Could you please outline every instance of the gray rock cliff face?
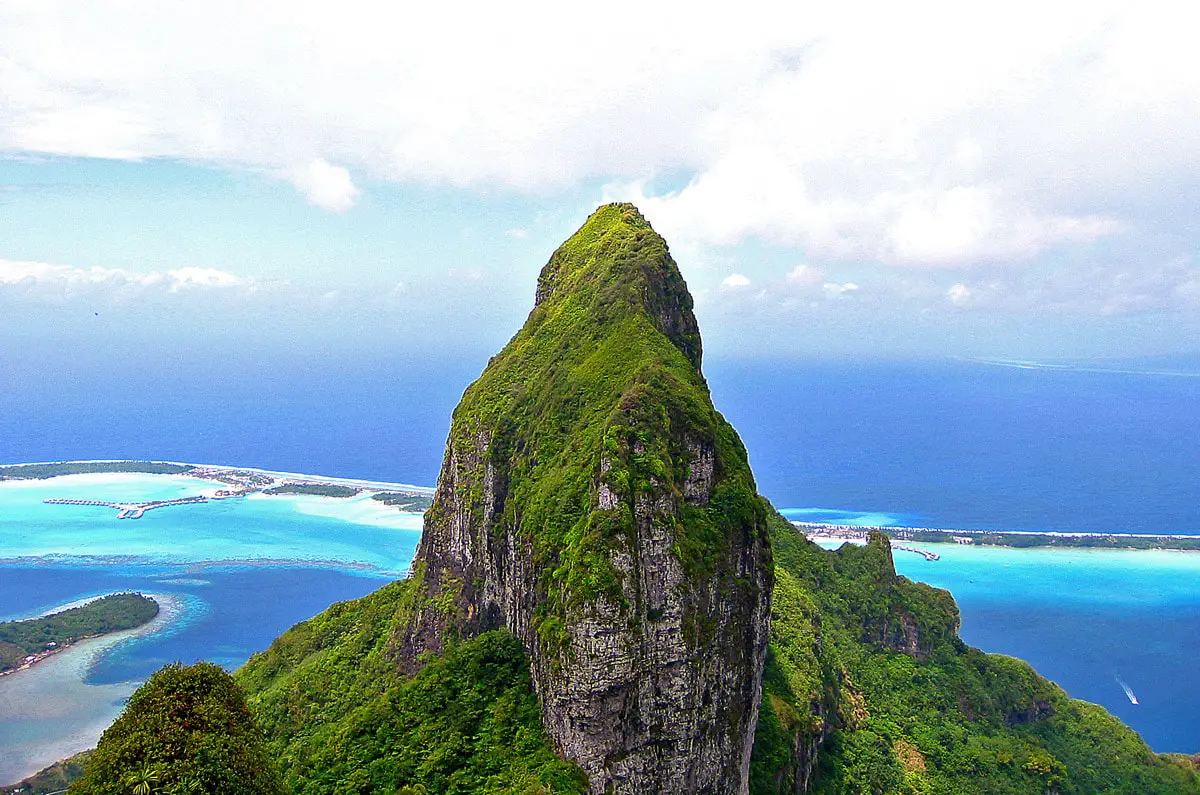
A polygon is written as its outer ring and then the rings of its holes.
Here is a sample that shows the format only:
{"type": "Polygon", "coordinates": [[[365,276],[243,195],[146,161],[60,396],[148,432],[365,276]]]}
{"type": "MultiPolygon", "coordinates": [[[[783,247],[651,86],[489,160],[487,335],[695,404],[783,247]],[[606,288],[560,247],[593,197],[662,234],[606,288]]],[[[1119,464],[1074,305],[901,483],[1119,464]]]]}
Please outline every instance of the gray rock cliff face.
{"type": "Polygon", "coordinates": [[[421,602],[416,618],[392,639],[398,664],[412,671],[457,638],[505,627],[524,641],[546,727],[561,754],[582,766],[594,793],[745,793],[769,627],[771,560],[764,513],[740,441],[712,406],[700,369],[700,343],[689,295],[662,241],[629,205],[613,205],[600,209],[545,267],[530,320],[465,395],[455,414],[436,493],[414,564],[421,602]]]}

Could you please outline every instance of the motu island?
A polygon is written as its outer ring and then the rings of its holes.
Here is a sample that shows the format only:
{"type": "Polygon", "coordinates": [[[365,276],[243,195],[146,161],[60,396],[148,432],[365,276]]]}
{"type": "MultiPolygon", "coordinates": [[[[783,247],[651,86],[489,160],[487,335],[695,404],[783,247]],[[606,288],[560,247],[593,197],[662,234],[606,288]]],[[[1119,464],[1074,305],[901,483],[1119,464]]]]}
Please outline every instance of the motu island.
{"type": "Polygon", "coordinates": [[[167,667],[150,679],[104,736],[69,792],[254,793],[637,793],[1198,793],[1200,776],[1192,759],[1154,754],[1135,733],[1097,706],[1074,700],[1020,660],[979,652],[958,639],[959,610],[949,593],[896,576],[887,536],[872,531],[863,545],[823,551],[758,495],[741,440],[710,401],[691,298],[665,243],[631,204],[602,206],[551,258],[538,280],[534,307],[523,327],[467,390],[453,416],[445,456],[411,576],[356,601],[341,603],[288,631],[230,678],[215,666],[167,667]]]}
{"type": "Polygon", "coordinates": [[[134,593],[109,594],[78,606],[65,609],[38,618],[0,623],[0,676],[19,671],[67,648],[78,641],[145,625],[159,614],[159,606],[153,598],[134,593]]]}

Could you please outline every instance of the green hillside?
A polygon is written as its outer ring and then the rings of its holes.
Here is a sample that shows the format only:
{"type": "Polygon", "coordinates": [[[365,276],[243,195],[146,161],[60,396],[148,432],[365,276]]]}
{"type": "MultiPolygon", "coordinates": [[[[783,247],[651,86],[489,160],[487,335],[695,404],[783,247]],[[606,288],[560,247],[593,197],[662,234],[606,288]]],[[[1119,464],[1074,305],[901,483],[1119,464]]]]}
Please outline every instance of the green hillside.
{"type": "Polygon", "coordinates": [[[782,517],[775,516],[772,536],[776,565],[772,636],[752,769],[752,793],[1019,793],[1200,793],[1200,778],[1190,763],[1153,753],[1134,732],[1096,705],[1072,699],[1021,660],[977,651],[957,638],[958,610],[949,593],[896,576],[886,537],[874,533],[867,547],[848,545],[833,553],[810,543],[782,517]]]}
{"type": "Polygon", "coordinates": [[[133,695],[121,716],[103,735],[96,750],[85,760],[83,777],[71,784],[70,795],[277,795],[285,793],[271,757],[263,749],[261,733],[246,706],[244,697],[227,672],[209,662],[187,667],[175,663],[159,670],[133,695]]]}
{"type": "Polygon", "coordinates": [[[501,631],[486,633],[468,641],[451,644],[443,656],[429,661],[412,679],[399,673],[388,641],[392,630],[410,619],[416,602],[411,581],[400,581],[359,600],[336,604],[324,613],[289,630],[236,674],[238,682],[251,694],[250,705],[266,734],[271,755],[282,763],[285,778],[295,795],[337,792],[391,793],[583,793],[580,771],[554,753],[543,730],[537,700],[532,690],[526,657],[516,637],[501,631]]]}

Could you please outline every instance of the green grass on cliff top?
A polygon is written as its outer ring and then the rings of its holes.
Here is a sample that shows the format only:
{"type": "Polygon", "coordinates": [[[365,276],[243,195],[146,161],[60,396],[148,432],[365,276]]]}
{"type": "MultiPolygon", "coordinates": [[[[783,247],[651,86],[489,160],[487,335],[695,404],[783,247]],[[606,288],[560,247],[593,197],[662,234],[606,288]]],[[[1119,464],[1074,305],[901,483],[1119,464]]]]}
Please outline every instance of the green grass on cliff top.
{"type": "MultiPolygon", "coordinates": [[[[682,519],[674,519],[675,552],[691,574],[709,574],[724,551],[731,526],[766,526],[743,445],[732,428],[714,409],[700,368],[701,345],[688,290],[664,242],[631,204],[603,206],[555,252],[539,278],[538,301],[525,324],[466,391],[454,414],[450,441],[459,450],[471,449],[480,434],[492,433],[487,457],[507,468],[508,496],[499,526],[514,527],[531,542],[549,599],[540,626],[544,638],[554,639],[559,617],[573,606],[603,597],[619,603],[624,596],[620,576],[609,561],[613,550],[632,543],[634,503],[639,495],[681,494],[691,456],[688,444],[704,444],[715,451],[715,487],[709,507],[684,509],[682,519]],[[592,493],[604,460],[604,482],[622,499],[619,508],[595,510],[592,493]]],[[[459,473],[459,482],[483,483],[482,467],[459,473]]],[[[462,495],[481,518],[483,494],[462,495]]],[[[449,508],[435,501],[428,519],[436,523],[449,508]]]]}

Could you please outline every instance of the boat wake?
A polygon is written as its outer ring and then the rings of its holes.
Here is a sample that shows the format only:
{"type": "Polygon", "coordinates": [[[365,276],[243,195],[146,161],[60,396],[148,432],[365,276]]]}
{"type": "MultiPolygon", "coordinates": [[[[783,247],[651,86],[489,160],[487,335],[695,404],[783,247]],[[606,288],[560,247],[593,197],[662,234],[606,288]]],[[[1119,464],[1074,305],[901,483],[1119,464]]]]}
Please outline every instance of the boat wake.
{"type": "Polygon", "coordinates": [[[1127,683],[1126,683],[1118,676],[1114,678],[1116,681],[1124,691],[1131,704],[1135,705],[1139,704],[1137,697],[1127,683]]]}

